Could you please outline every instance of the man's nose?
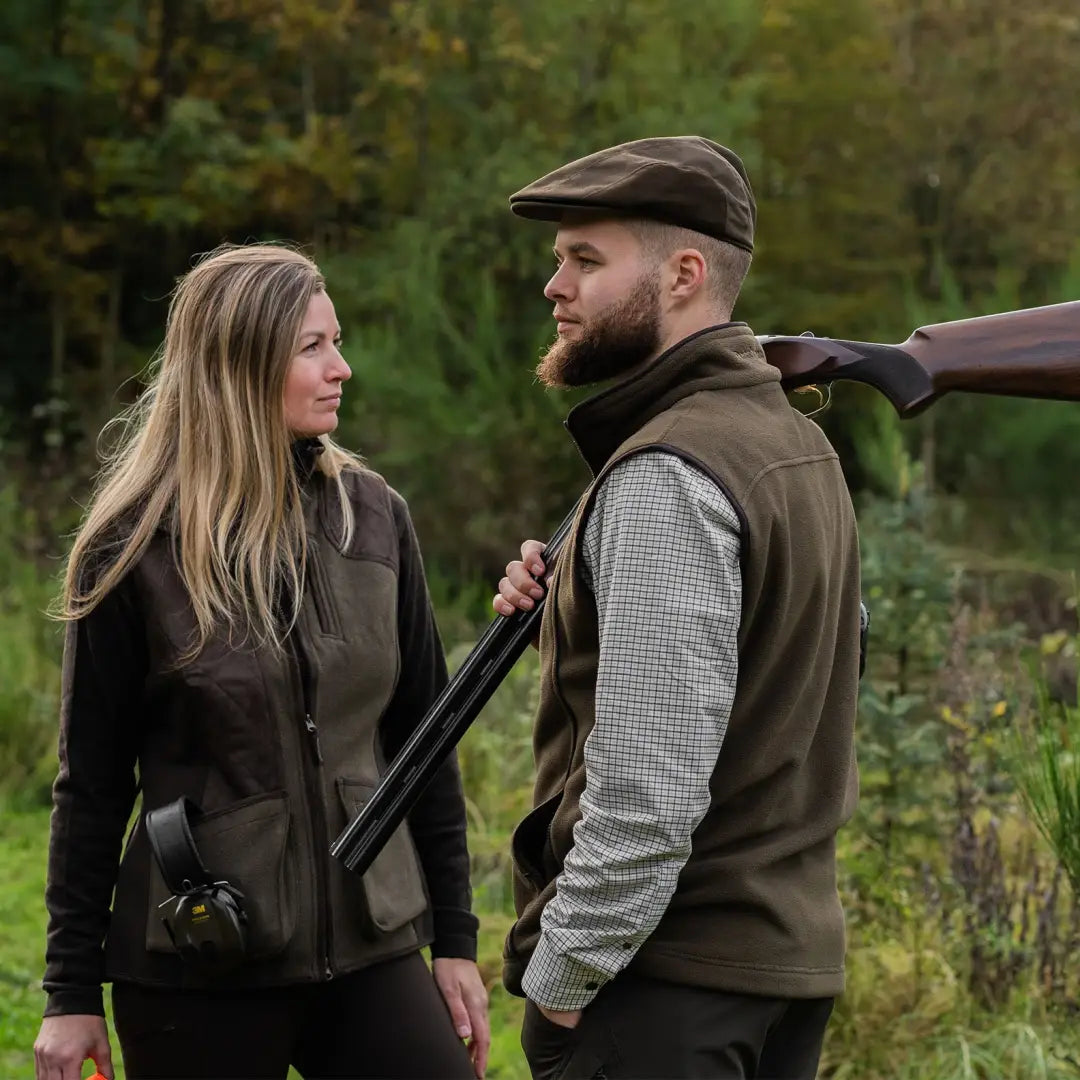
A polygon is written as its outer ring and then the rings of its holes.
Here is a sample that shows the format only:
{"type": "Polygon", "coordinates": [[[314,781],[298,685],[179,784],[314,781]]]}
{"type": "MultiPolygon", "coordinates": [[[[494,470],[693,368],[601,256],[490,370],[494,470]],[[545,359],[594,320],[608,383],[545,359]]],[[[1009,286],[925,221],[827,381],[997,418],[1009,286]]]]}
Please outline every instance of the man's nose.
{"type": "Polygon", "coordinates": [[[570,299],[571,288],[568,278],[568,274],[564,273],[565,264],[557,269],[544,288],[544,296],[550,301],[554,302],[561,299],[570,299]]]}

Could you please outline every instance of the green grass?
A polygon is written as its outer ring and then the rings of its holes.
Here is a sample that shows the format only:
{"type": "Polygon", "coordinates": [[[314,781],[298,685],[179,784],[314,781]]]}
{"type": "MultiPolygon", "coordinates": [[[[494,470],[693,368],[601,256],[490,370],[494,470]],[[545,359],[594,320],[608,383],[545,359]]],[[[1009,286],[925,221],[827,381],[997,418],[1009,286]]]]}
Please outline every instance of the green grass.
{"type": "Polygon", "coordinates": [[[1080,708],[1066,706],[1056,707],[1045,699],[1033,717],[1031,730],[1019,729],[1014,757],[1014,768],[1028,811],[1046,840],[1057,854],[1075,889],[1080,890],[1080,748],[1080,708]]]}
{"type": "MultiPolygon", "coordinates": [[[[15,1080],[33,1079],[32,1045],[40,1022],[44,999],[40,986],[44,945],[44,893],[48,816],[47,811],[15,812],[0,812],[0,877],[5,883],[0,895],[0,1075],[15,1080]]],[[[83,1075],[93,1073],[89,1064],[83,1075]]]]}

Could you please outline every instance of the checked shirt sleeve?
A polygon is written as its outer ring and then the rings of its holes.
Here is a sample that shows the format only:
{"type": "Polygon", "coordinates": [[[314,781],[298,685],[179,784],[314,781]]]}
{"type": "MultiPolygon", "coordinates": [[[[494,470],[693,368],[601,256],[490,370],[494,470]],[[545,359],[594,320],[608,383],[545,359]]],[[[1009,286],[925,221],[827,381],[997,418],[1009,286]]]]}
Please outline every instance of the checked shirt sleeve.
{"type": "Polygon", "coordinates": [[[522,983],[528,997],[549,1009],[570,1010],[586,1007],[603,985],[625,967],[662,918],[691,850],[691,836],[710,805],[709,783],[722,745],[735,692],[741,595],[739,519],[723,492],[701,470],[670,453],[648,450],[620,462],[603,481],[585,528],[583,547],[586,582],[595,594],[599,617],[600,653],[594,727],[585,744],[586,786],[579,803],[582,813],[553,898],[542,913],[540,938],[522,983]]]}

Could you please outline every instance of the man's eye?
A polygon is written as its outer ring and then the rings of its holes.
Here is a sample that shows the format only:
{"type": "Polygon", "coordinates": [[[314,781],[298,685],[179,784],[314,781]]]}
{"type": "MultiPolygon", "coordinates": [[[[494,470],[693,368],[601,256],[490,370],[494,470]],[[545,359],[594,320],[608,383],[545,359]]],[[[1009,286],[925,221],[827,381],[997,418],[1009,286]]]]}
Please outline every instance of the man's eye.
{"type": "Polygon", "coordinates": [[[598,265],[597,261],[583,257],[579,257],[578,262],[582,268],[590,268],[598,265]]]}

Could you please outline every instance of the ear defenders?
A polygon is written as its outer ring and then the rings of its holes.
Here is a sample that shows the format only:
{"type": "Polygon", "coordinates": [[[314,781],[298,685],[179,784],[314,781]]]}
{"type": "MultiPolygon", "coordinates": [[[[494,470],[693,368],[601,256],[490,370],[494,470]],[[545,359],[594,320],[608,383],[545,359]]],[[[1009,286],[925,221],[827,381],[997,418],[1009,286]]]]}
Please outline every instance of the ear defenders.
{"type": "Polygon", "coordinates": [[[177,951],[184,961],[206,974],[223,974],[238,966],[247,954],[247,920],[242,892],[224,880],[215,880],[201,860],[191,832],[191,821],[201,817],[200,809],[185,796],[146,815],[146,829],[152,850],[166,886],[173,895],[160,906],[168,909],[161,919],[177,951]]]}

